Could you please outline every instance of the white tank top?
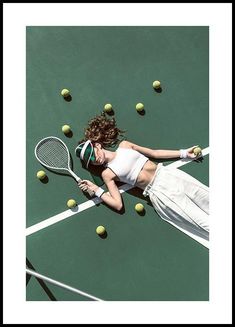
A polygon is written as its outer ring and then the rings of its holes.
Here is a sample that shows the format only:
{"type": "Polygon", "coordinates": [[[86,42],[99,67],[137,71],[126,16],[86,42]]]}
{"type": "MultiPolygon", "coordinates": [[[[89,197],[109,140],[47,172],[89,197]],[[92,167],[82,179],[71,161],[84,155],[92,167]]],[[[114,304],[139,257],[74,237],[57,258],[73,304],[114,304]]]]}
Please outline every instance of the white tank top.
{"type": "Polygon", "coordinates": [[[109,168],[116,174],[120,181],[124,182],[131,185],[135,185],[135,183],[140,172],[148,158],[146,157],[142,154],[137,151],[132,149],[119,147],[116,151],[116,155],[114,159],[105,165],[109,168]]]}

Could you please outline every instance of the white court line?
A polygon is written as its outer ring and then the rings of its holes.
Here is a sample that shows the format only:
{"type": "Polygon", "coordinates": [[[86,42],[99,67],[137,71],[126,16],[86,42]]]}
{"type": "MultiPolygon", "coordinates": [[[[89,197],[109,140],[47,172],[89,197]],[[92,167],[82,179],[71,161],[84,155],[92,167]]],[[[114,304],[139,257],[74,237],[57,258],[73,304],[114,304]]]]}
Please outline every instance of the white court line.
{"type": "Polygon", "coordinates": [[[41,279],[46,281],[50,283],[68,290],[81,295],[89,298],[94,300],[101,301],[105,301],[101,299],[84,292],[70,286],[66,284],[59,282],[44,275],[37,273],[37,272],[30,269],[26,268],[26,273],[27,273],[41,279]]]}
{"type": "MultiPolygon", "coordinates": [[[[72,209],[67,210],[61,213],[44,220],[36,224],[31,226],[26,229],[26,236],[32,235],[34,233],[67,218],[83,211],[99,203],[103,202],[101,198],[96,197],[83,203],[72,209]]],[[[200,243],[208,248],[209,248],[209,241],[204,239],[184,230],[173,223],[169,222],[170,223],[179,229],[186,234],[193,238],[200,243]]],[[[191,159],[180,159],[168,165],[175,168],[176,168],[180,167],[194,160],[191,159]]],[[[123,193],[135,187],[129,184],[125,184],[119,187],[120,193],[123,193]]],[[[202,155],[204,156],[208,154],[209,154],[209,147],[206,148],[202,150],[202,155]]]]}
{"type": "MultiPolygon", "coordinates": [[[[38,231],[56,223],[67,218],[83,211],[93,206],[102,202],[102,199],[98,197],[94,197],[96,198],[87,201],[79,205],[73,209],[69,209],[56,215],[42,221],[41,222],[31,226],[26,229],[26,236],[28,236],[38,231]]],[[[120,193],[122,193],[132,188],[133,188],[133,186],[128,184],[125,184],[120,187],[119,186],[120,193]]]]}

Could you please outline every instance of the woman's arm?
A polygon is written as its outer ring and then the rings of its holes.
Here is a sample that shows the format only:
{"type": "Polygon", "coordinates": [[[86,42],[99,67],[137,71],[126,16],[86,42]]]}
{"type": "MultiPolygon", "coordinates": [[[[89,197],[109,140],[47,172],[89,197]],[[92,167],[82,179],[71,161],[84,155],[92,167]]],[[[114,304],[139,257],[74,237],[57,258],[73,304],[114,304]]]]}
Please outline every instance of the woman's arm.
{"type": "MultiPolygon", "coordinates": [[[[102,177],[108,189],[108,192],[104,192],[101,196],[101,198],[106,204],[115,209],[119,211],[121,210],[123,206],[122,199],[121,195],[117,186],[114,180],[110,176],[108,172],[104,171],[102,173],[102,177]]],[[[100,188],[95,184],[93,183],[88,180],[83,180],[79,185],[79,186],[82,190],[86,192],[88,189],[94,192],[95,192],[100,188]]]]}
{"type": "MultiPolygon", "coordinates": [[[[132,148],[132,149],[137,151],[148,157],[150,157],[156,159],[162,159],[175,158],[179,158],[180,156],[180,150],[163,150],[159,149],[159,150],[152,149],[145,147],[143,147],[128,141],[123,141],[120,143],[120,147],[128,148],[132,148]]],[[[196,158],[196,156],[193,152],[193,149],[197,146],[194,146],[187,149],[187,154],[189,158],[196,158]]]]}
{"type": "Polygon", "coordinates": [[[108,192],[104,192],[102,196],[101,197],[102,199],[105,203],[118,211],[119,211],[122,209],[123,205],[121,195],[117,186],[114,180],[110,180],[109,182],[106,182],[106,185],[108,189],[108,192]]]}

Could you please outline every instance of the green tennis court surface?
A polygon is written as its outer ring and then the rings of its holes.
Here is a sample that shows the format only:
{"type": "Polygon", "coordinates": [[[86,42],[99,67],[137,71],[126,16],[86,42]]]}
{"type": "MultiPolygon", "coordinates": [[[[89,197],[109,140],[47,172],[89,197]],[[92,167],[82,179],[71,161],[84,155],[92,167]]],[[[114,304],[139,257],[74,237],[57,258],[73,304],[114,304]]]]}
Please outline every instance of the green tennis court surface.
{"type": "MultiPolygon", "coordinates": [[[[26,31],[27,76],[26,145],[27,208],[26,229],[67,210],[66,202],[73,197],[79,205],[89,200],[78,188],[74,179],[70,176],[56,174],[42,167],[34,155],[34,149],[39,140],[48,136],[60,137],[69,148],[73,161],[73,170],[80,177],[93,180],[91,174],[82,167],[74,152],[78,142],[82,137],[87,121],[94,116],[100,114],[106,103],[112,103],[118,127],[127,131],[126,136],[130,141],[150,148],[177,149],[199,144],[203,149],[209,147],[209,31],[208,27],[68,27],[37,27],[29,26],[26,31]],[[44,183],[38,180],[36,176],[38,170],[46,170],[48,180],[44,183]],[[65,101],[60,93],[64,87],[71,91],[71,101],[65,101]],[[139,101],[145,105],[145,115],[140,115],[134,108],[139,101]],[[68,137],[60,130],[65,123],[71,127],[73,133],[68,137]],[[156,92],[152,86],[154,80],[161,80],[162,92],[156,92]]],[[[26,237],[26,248],[28,264],[38,273],[66,285],[104,300],[133,301],[209,301],[209,252],[207,248],[159,218],[150,203],[136,189],[123,193],[124,211],[119,214],[101,203],[42,229],[26,237]],[[139,216],[133,208],[138,201],[144,204],[146,211],[145,216],[139,216]],[[107,237],[103,239],[94,232],[99,224],[106,227],[107,237]]],[[[86,301],[91,299],[45,281],[43,286],[34,276],[28,277],[26,300],[31,301],[86,301]]],[[[205,155],[203,162],[191,162],[179,168],[187,172],[209,186],[209,155],[205,155]]]]}

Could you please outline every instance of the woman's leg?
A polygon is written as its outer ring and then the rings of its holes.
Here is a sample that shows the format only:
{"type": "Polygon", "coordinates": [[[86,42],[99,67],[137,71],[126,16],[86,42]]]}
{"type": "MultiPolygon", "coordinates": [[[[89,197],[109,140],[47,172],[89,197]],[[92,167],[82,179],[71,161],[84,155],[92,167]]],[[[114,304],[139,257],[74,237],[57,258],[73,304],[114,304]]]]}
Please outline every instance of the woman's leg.
{"type": "Polygon", "coordinates": [[[209,214],[209,187],[205,185],[187,173],[179,169],[174,168],[167,168],[166,166],[167,171],[169,169],[169,174],[172,174],[182,182],[184,189],[184,191],[185,195],[201,209],[206,213],[209,214]]]}
{"type": "Polygon", "coordinates": [[[174,222],[182,226],[182,224],[193,225],[193,228],[202,229],[207,233],[209,232],[209,188],[188,174],[178,170],[177,168],[172,168],[162,167],[157,174],[152,186],[148,192],[151,200],[156,210],[163,219],[174,222]]]}

